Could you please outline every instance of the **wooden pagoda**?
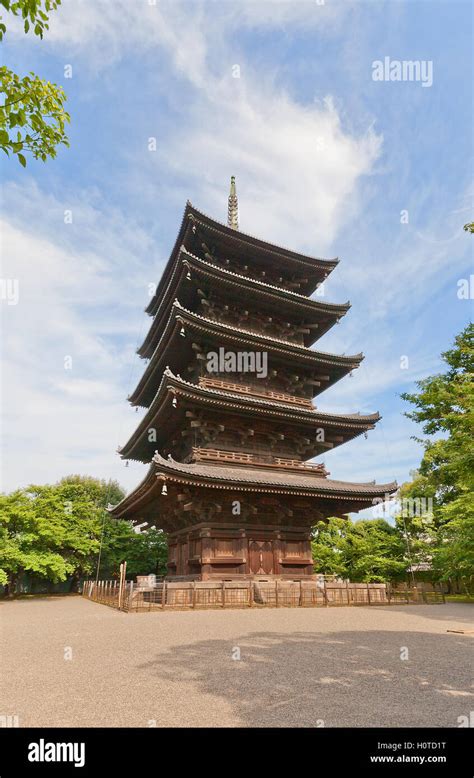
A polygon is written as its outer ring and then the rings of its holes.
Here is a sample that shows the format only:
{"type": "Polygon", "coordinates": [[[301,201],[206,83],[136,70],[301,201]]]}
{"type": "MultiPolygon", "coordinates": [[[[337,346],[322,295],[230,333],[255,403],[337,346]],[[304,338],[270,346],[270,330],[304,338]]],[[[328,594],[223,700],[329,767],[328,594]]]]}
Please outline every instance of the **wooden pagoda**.
{"type": "Polygon", "coordinates": [[[314,258],[269,243],[239,231],[235,182],[232,178],[227,226],[210,218],[187,203],[178,237],[155,294],[146,310],[153,322],[138,353],[148,364],[129,401],[147,410],[134,433],[120,451],[121,457],[151,464],[144,480],[110,512],[114,517],[161,528],[169,535],[168,575],[203,580],[272,576],[299,580],[313,575],[310,539],[315,522],[368,507],[396,489],[396,484],[353,483],[330,479],[323,465],[307,461],[373,428],[380,415],[321,413],[312,399],[361,364],[364,355],[337,356],[310,347],[349,311],[350,303],[334,304],[310,297],[339,261],[314,258]]]}

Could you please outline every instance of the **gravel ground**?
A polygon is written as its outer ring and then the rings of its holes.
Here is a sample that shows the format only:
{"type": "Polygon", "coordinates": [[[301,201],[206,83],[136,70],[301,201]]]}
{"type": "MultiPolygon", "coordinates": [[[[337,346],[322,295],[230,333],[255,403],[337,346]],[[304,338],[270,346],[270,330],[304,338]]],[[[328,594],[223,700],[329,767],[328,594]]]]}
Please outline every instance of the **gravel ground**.
{"type": "Polygon", "coordinates": [[[312,609],[277,609],[176,611],[127,615],[78,597],[46,597],[5,602],[0,606],[1,632],[1,654],[0,715],[18,715],[20,726],[107,726],[111,727],[184,726],[327,726],[459,726],[458,718],[474,710],[474,687],[471,679],[473,635],[449,634],[447,629],[473,629],[474,609],[468,604],[312,609]]]}

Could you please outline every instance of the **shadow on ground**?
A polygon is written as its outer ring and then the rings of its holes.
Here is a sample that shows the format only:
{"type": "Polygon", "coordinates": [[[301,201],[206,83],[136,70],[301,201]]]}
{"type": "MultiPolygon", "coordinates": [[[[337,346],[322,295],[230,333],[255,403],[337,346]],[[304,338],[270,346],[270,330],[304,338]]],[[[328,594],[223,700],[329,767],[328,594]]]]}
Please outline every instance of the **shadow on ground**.
{"type": "MultiPolygon", "coordinates": [[[[472,639],[467,636],[433,634],[421,632],[372,631],[362,632],[346,631],[328,635],[300,632],[291,635],[269,632],[251,632],[235,646],[224,640],[206,640],[178,646],[157,656],[156,660],[137,665],[137,669],[149,672],[150,676],[168,681],[179,681],[180,694],[186,681],[194,691],[225,699],[242,726],[296,726],[305,727],[328,726],[407,726],[411,727],[432,726],[459,727],[458,717],[468,715],[474,704],[474,691],[470,678],[472,662],[472,639]],[[232,659],[240,653],[240,659],[232,659]]],[[[185,717],[186,701],[184,697],[180,702],[185,717]]],[[[206,720],[206,708],[202,707],[203,726],[206,720]]]]}

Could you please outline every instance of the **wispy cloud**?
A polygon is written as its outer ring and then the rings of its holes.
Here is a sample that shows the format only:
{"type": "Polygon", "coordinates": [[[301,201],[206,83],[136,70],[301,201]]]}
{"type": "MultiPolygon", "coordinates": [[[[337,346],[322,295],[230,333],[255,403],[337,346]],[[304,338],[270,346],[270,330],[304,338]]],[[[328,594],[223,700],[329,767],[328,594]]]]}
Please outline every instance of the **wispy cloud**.
{"type": "Polygon", "coordinates": [[[120,440],[120,430],[134,423],[124,400],[139,367],[135,351],[146,318],[141,314],[149,274],[143,250],[144,237],[124,215],[97,209],[83,203],[79,192],[68,204],[78,221],[77,230],[64,223],[62,204],[53,198],[48,198],[32,183],[8,188],[9,202],[14,205],[14,223],[4,221],[1,225],[3,262],[2,275],[18,282],[19,296],[18,305],[2,305],[4,332],[2,343],[3,383],[4,445],[9,454],[3,463],[3,487],[12,489],[18,484],[58,477],[73,470],[111,474],[117,468],[113,453],[120,440]],[[40,225],[37,216],[42,213],[44,217],[40,225]],[[126,280],[125,269],[131,274],[126,280]]]}

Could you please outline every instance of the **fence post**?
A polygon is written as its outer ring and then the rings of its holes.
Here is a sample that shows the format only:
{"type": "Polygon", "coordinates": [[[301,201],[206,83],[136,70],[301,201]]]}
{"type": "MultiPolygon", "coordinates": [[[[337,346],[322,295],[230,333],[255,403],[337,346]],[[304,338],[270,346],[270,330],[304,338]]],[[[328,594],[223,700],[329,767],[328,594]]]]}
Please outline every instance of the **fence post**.
{"type": "Polygon", "coordinates": [[[303,605],[303,594],[302,585],[302,581],[300,578],[299,585],[299,607],[302,607],[303,605]]]}
{"type": "Polygon", "coordinates": [[[367,583],[367,589],[368,605],[371,605],[370,590],[370,585],[371,584],[367,583]]]}
{"type": "Polygon", "coordinates": [[[325,607],[328,607],[328,601],[327,592],[326,581],[324,581],[323,591],[324,597],[325,607]]]}
{"type": "Polygon", "coordinates": [[[275,601],[276,607],[279,607],[278,587],[278,579],[276,579],[275,582],[275,601]]]}
{"type": "Polygon", "coordinates": [[[196,606],[196,583],[194,580],[193,582],[192,603],[192,607],[195,608],[196,606]]]}
{"type": "Polygon", "coordinates": [[[254,584],[253,580],[250,580],[249,585],[249,607],[253,607],[254,601],[254,584]]]}
{"type": "Polygon", "coordinates": [[[133,593],[134,583],[132,580],[130,583],[129,597],[128,600],[128,606],[127,610],[131,610],[132,609],[133,597],[133,593]]]}
{"type": "Polygon", "coordinates": [[[222,581],[222,606],[224,609],[225,605],[225,581],[222,581]]]}
{"type": "Polygon", "coordinates": [[[346,589],[347,601],[347,605],[350,605],[350,596],[349,583],[346,579],[346,589]]]}

